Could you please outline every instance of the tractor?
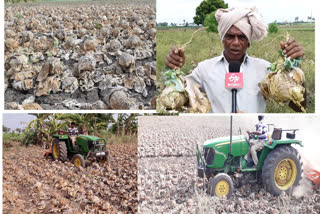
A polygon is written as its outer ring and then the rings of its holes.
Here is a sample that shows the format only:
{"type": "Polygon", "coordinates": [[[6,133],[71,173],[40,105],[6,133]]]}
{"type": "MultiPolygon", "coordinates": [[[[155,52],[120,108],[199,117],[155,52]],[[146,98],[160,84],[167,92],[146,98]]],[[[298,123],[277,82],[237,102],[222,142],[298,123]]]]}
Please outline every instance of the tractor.
{"type": "Polygon", "coordinates": [[[220,197],[224,196],[228,198],[232,195],[234,186],[240,187],[246,183],[261,183],[266,190],[272,194],[278,195],[283,191],[289,193],[293,187],[298,185],[302,178],[303,174],[303,164],[298,151],[291,145],[296,144],[303,147],[302,141],[296,139],[295,133],[299,129],[288,129],[274,128],[274,124],[268,124],[270,131],[270,125],[273,131],[268,133],[268,137],[265,141],[264,146],[261,150],[257,152],[258,160],[258,164],[255,166],[251,158],[247,156],[250,146],[250,139],[257,137],[253,135],[247,136],[241,135],[241,128],[238,136],[232,136],[232,117],[231,115],[230,126],[230,137],[225,137],[208,140],[203,144],[203,153],[197,143],[197,170],[198,176],[206,180],[208,194],[220,197]]]}
{"type": "Polygon", "coordinates": [[[52,154],[54,160],[59,160],[63,162],[67,161],[68,159],[72,157],[72,163],[77,167],[81,166],[84,167],[86,166],[85,160],[89,158],[95,158],[98,162],[103,163],[109,160],[109,156],[108,152],[106,148],[106,143],[104,139],[95,136],[83,135],[78,135],[74,148],[72,145],[72,142],[70,138],[60,130],[59,134],[53,135],[53,138],[51,152],[48,154],[51,155],[52,154]]]}

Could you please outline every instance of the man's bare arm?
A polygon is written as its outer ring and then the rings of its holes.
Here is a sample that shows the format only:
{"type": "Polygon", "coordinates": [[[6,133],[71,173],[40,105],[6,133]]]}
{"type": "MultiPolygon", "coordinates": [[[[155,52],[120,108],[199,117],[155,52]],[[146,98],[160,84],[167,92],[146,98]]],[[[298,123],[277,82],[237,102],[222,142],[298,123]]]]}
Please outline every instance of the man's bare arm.
{"type": "Polygon", "coordinates": [[[173,69],[175,69],[179,67],[181,68],[184,65],[185,61],[184,49],[179,49],[175,46],[173,46],[168,54],[165,58],[165,65],[170,68],[173,69]]]}

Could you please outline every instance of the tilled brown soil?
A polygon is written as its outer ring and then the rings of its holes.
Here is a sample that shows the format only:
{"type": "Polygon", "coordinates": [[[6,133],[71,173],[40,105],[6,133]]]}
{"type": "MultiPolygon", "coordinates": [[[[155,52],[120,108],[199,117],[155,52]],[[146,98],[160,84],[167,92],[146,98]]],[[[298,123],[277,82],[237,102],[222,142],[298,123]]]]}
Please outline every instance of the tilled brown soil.
{"type": "Polygon", "coordinates": [[[3,213],[137,213],[137,161],[136,157],[137,151],[137,144],[131,144],[109,145],[107,147],[110,152],[111,156],[109,165],[105,163],[101,165],[91,161],[86,168],[76,168],[72,163],[68,162],[63,163],[46,159],[43,156],[45,151],[37,146],[23,147],[16,144],[8,150],[6,148],[3,155],[3,213]]]}
{"type": "MultiPolygon", "coordinates": [[[[196,158],[195,147],[196,143],[202,144],[205,140],[229,135],[230,117],[209,116],[167,117],[162,116],[158,117],[139,117],[138,156],[138,190],[139,212],[144,213],[268,213],[272,214],[287,213],[320,213],[320,190],[313,190],[311,181],[304,179],[302,185],[295,189],[290,196],[283,194],[279,196],[274,196],[267,192],[261,185],[255,184],[246,184],[234,190],[232,197],[228,199],[212,197],[206,193],[203,180],[197,177],[196,170],[196,158]]],[[[239,126],[243,134],[248,130],[254,130],[254,125],[257,121],[257,116],[244,116],[234,117],[233,124],[233,134],[238,134],[239,126]]],[[[275,123],[276,127],[291,128],[295,126],[303,129],[304,119],[299,119],[299,124],[293,122],[298,119],[290,116],[287,117],[266,116],[266,123],[275,123]]],[[[311,124],[315,124],[310,116],[305,122],[311,124]]],[[[304,147],[310,148],[310,144],[304,147]]],[[[306,140],[305,144],[311,143],[306,140]]],[[[306,125],[304,129],[308,129],[306,125]]]]}

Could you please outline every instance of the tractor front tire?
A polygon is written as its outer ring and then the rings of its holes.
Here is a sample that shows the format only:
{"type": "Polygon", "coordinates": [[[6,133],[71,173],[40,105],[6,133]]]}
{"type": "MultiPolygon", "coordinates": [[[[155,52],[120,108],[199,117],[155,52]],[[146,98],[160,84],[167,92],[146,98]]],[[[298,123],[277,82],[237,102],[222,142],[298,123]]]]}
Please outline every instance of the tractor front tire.
{"type": "Polygon", "coordinates": [[[104,157],[100,157],[96,158],[97,162],[102,165],[107,161],[107,156],[102,156],[104,157]]]}
{"type": "Polygon", "coordinates": [[[231,178],[228,174],[224,173],[220,173],[213,177],[214,178],[210,179],[209,188],[209,194],[212,196],[216,196],[220,197],[224,196],[228,198],[232,195],[233,189],[233,183],[231,178]]]}
{"type": "Polygon", "coordinates": [[[55,138],[52,143],[52,151],[53,159],[56,160],[61,160],[59,161],[63,162],[67,161],[67,149],[66,145],[64,141],[59,141],[59,139],[55,138]]]}
{"type": "Polygon", "coordinates": [[[262,183],[266,190],[271,193],[275,195],[279,195],[283,190],[288,194],[292,188],[298,185],[301,180],[303,176],[303,164],[300,156],[296,149],[290,146],[279,146],[269,153],[265,161],[264,160],[264,165],[262,169],[262,183]]]}
{"type": "Polygon", "coordinates": [[[108,166],[110,162],[110,157],[108,152],[106,152],[106,155],[102,157],[97,157],[96,160],[98,163],[102,165],[107,162],[108,166]]]}
{"type": "Polygon", "coordinates": [[[83,166],[81,167],[85,168],[85,161],[84,157],[80,154],[75,154],[72,159],[72,163],[77,167],[83,166]]]}

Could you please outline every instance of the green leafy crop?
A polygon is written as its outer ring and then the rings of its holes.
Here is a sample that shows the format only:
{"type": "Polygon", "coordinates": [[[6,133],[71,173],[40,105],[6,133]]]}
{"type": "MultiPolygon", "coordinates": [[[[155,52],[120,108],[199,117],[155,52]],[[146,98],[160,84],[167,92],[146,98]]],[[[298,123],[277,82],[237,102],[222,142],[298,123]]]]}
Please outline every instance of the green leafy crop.
{"type": "Polygon", "coordinates": [[[286,57],[282,51],[283,50],[278,50],[278,52],[280,56],[278,61],[271,64],[269,68],[268,66],[268,70],[272,71],[276,73],[281,71],[284,70],[292,70],[297,68],[300,67],[301,63],[301,59],[300,57],[295,59],[290,59],[286,57]]]}
{"type": "Polygon", "coordinates": [[[179,77],[180,75],[184,75],[183,74],[179,69],[176,70],[167,68],[166,72],[165,73],[166,81],[165,79],[165,84],[167,87],[172,84],[174,84],[176,88],[176,91],[181,92],[185,91],[184,90],[184,85],[180,78],[179,77]]]}

